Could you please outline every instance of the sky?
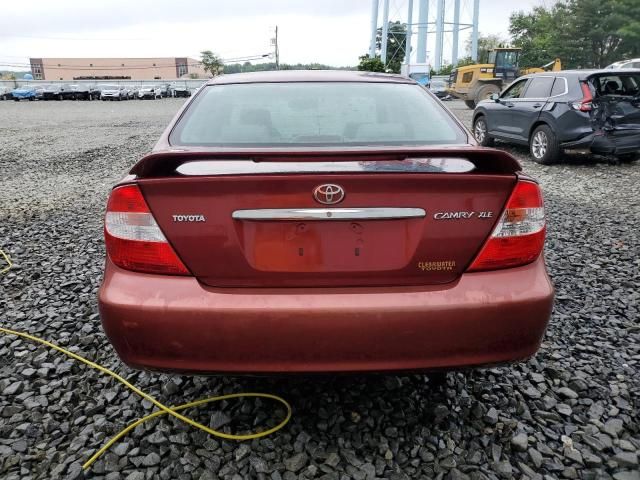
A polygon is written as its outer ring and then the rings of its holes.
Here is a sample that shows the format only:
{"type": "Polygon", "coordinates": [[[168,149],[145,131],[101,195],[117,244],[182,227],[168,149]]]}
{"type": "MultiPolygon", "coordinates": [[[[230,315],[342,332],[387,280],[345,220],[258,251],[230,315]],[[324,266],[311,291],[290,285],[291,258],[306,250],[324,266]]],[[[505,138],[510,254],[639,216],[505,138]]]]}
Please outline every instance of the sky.
{"type": "MultiPolygon", "coordinates": [[[[357,66],[359,56],[367,53],[369,44],[372,0],[110,0],[106,2],[92,2],[72,0],[29,0],[26,5],[21,2],[3,2],[0,35],[0,69],[28,70],[28,57],[184,57],[199,58],[199,51],[212,50],[227,61],[272,53],[271,38],[277,24],[281,63],[304,63],[315,62],[336,66],[357,66]]],[[[554,0],[480,0],[479,30],[481,34],[496,33],[508,38],[509,15],[516,10],[530,10],[533,6],[549,4],[554,0]]],[[[390,19],[406,22],[408,0],[390,0],[390,19]]],[[[462,19],[470,22],[473,0],[461,0],[462,19]]],[[[464,55],[464,44],[470,33],[467,29],[460,35],[460,55],[464,55]]],[[[430,0],[430,20],[434,21],[436,0],[430,0]]],[[[450,58],[450,39],[445,39],[445,57],[450,58]]],[[[418,22],[418,0],[414,0],[414,22],[418,22]]],[[[433,55],[434,38],[429,37],[427,49],[433,55]]]]}

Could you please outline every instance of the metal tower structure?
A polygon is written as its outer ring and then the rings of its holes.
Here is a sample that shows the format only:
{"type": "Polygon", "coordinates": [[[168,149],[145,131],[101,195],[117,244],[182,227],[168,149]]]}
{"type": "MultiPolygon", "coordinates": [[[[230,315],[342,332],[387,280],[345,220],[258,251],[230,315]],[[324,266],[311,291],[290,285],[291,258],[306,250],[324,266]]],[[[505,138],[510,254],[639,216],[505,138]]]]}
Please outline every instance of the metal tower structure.
{"type": "MultiPolygon", "coordinates": [[[[377,52],[377,33],[380,28],[382,39],[388,39],[390,35],[388,28],[390,21],[399,21],[407,25],[406,45],[403,54],[405,63],[427,63],[431,58],[433,67],[437,72],[446,63],[456,64],[460,56],[460,34],[466,31],[470,32],[471,56],[477,62],[478,48],[478,27],[480,0],[409,0],[372,0],[371,15],[371,31],[369,56],[374,57],[377,52]],[[414,23],[414,3],[418,4],[418,21],[414,23]],[[416,47],[414,52],[412,38],[415,33],[417,37],[416,47]],[[434,51],[429,49],[433,45],[434,51]]],[[[381,41],[379,54],[383,63],[387,65],[389,61],[386,41],[381,41]]]]}

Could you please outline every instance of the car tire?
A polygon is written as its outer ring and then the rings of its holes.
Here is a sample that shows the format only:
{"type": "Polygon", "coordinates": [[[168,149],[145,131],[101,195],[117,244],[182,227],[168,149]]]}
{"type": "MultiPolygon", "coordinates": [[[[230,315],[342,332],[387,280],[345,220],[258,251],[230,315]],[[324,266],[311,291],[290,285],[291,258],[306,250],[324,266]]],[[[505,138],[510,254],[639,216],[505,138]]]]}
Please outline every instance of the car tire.
{"type": "Polygon", "coordinates": [[[473,126],[472,132],[474,137],[480,146],[491,147],[494,145],[494,139],[488,135],[488,130],[485,117],[484,115],[478,115],[475,120],[473,126]]]}
{"type": "Polygon", "coordinates": [[[621,162],[626,163],[635,161],[639,159],[640,157],[640,152],[632,152],[634,153],[630,153],[617,155],[617,159],[621,162]]]}
{"type": "Polygon", "coordinates": [[[475,109],[476,104],[474,100],[465,100],[464,102],[466,106],[470,109],[475,109]]]}
{"type": "Polygon", "coordinates": [[[544,124],[538,126],[531,135],[529,145],[531,155],[534,161],[537,163],[545,165],[550,165],[557,162],[559,159],[561,152],[558,140],[555,134],[548,125],[544,124]]]}
{"type": "Polygon", "coordinates": [[[14,98],[14,101],[18,102],[21,100],[18,98],[14,98]]]}
{"type": "Polygon", "coordinates": [[[33,97],[29,97],[28,101],[29,99],[29,101],[33,101],[36,99],[33,97]]]}

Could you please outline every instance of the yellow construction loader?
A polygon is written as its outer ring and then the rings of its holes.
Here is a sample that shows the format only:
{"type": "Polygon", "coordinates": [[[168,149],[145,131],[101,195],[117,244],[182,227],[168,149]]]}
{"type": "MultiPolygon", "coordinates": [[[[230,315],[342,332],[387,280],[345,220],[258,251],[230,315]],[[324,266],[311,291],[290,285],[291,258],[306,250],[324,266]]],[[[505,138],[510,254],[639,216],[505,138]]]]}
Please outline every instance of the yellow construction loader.
{"type": "Polygon", "coordinates": [[[453,96],[462,99],[468,107],[473,109],[479,101],[489,98],[493,94],[499,92],[516,78],[525,74],[549,71],[558,71],[563,69],[559,58],[541,67],[535,67],[523,69],[519,67],[520,48],[497,48],[489,51],[487,63],[463,66],[453,70],[450,76],[448,93],[453,96]]]}

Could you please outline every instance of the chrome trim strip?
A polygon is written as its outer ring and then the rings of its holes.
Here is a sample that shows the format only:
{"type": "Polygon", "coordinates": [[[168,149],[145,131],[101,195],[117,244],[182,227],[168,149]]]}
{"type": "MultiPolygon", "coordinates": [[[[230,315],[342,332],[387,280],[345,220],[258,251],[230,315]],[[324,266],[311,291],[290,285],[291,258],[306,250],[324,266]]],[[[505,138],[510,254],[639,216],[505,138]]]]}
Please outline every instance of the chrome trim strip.
{"type": "Polygon", "coordinates": [[[306,220],[310,221],[323,220],[356,220],[375,219],[379,220],[390,219],[422,218],[426,216],[425,210],[420,208],[386,207],[364,207],[362,208],[303,208],[281,209],[259,209],[237,210],[232,213],[232,218],[238,220],[251,220],[258,221],[281,220],[306,220]]]}
{"type": "Polygon", "coordinates": [[[463,158],[445,158],[410,158],[400,161],[377,162],[373,161],[345,161],[283,162],[273,161],[255,162],[250,159],[242,160],[215,160],[189,161],[180,165],[176,169],[177,173],[188,176],[238,175],[247,174],[315,173],[341,173],[345,172],[372,173],[404,172],[411,173],[464,173],[474,171],[475,165],[471,162],[463,158]]]}

